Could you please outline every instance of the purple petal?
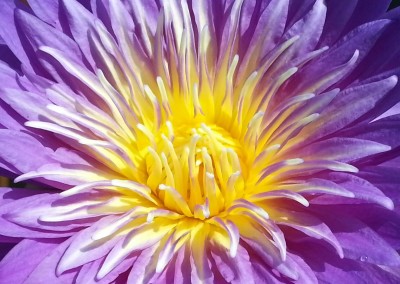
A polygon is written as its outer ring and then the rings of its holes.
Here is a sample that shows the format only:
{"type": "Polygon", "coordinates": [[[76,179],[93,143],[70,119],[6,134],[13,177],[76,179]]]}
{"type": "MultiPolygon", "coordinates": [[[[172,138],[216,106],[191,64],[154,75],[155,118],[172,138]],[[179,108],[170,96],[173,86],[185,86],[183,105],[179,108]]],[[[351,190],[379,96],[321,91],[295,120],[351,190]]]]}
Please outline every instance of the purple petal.
{"type": "Polygon", "coordinates": [[[119,239],[118,237],[112,235],[111,239],[99,240],[96,241],[92,239],[93,233],[97,230],[103,228],[112,222],[118,219],[118,217],[108,216],[94,223],[88,228],[85,229],[74,235],[71,239],[71,243],[64,254],[58,266],[57,270],[60,274],[67,270],[74,268],[79,267],[90,262],[103,257],[109,252],[119,239]]]}
{"type": "Polygon", "coordinates": [[[28,58],[28,57],[25,51],[19,35],[17,31],[17,28],[15,24],[14,17],[15,2],[7,0],[8,1],[0,1],[0,11],[2,11],[2,15],[0,18],[0,35],[4,41],[11,50],[15,55],[23,64],[28,70],[32,70],[31,63],[32,58],[28,58]]]}
{"type": "Polygon", "coordinates": [[[17,57],[13,54],[9,47],[4,43],[1,43],[2,40],[0,36],[0,56],[1,60],[0,61],[2,61],[12,68],[16,70],[19,70],[20,68],[20,62],[17,57]]]}
{"type": "Polygon", "coordinates": [[[352,128],[345,132],[345,135],[351,135],[358,138],[363,139],[374,141],[388,145],[394,148],[400,146],[400,142],[398,138],[400,134],[400,115],[396,115],[394,116],[390,116],[383,119],[377,120],[371,123],[364,125],[360,125],[352,128]]]}
{"type": "Polygon", "coordinates": [[[56,161],[51,156],[53,152],[52,150],[44,146],[32,136],[16,131],[0,129],[0,148],[4,149],[0,153],[0,162],[4,161],[8,164],[11,165],[14,173],[29,172],[49,163],[53,163],[56,161]],[[13,136],[13,140],[9,138],[13,136]],[[37,155],[37,153],[41,153],[41,155],[37,155]]]}
{"type": "Polygon", "coordinates": [[[57,224],[39,221],[41,217],[52,212],[57,212],[58,208],[52,207],[54,201],[59,199],[58,194],[36,194],[31,196],[23,198],[7,203],[0,208],[0,215],[2,218],[2,225],[0,228],[0,234],[5,236],[16,237],[43,238],[57,238],[70,236],[76,233],[76,228],[84,227],[88,225],[79,221],[75,223],[61,222],[57,224]]]}
{"type": "Polygon", "coordinates": [[[329,226],[328,226],[316,217],[313,216],[313,215],[301,212],[290,211],[278,209],[281,215],[282,213],[281,218],[277,217],[278,218],[276,222],[281,225],[288,226],[305,234],[313,238],[317,239],[321,239],[331,245],[336,251],[340,257],[343,257],[343,250],[340,243],[336,237],[332,232],[329,226]]]}
{"type": "Polygon", "coordinates": [[[379,18],[388,11],[389,6],[392,1],[390,0],[384,0],[377,2],[373,0],[365,0],[361,1],[358,1],[358,4],[355,10],[357,12],[355,13],[354,13],[352,18],[349,24],[348,23],[348,28],[352,28],[362,24],[369,21],[379,18]],[[374,9],[370,9],[373,4],[374,9]]]}
{"type": "Polygon", "coordinates": [[[256,241],[242,237],[242,245],[246,248],[250,255],[256,255],[261,263],[263,263],[263,266],[268,266],[276,270],[283,275],[295,280],[298,279],[298,272],[294,268],[289,262],[282,261],[279,255],[279,251],[271,244],[270,245],[262,244],[262,245],[256,241]]]}
{"type": "Polygon", "coordinates": [[[75,42],[70,38],[61,32],[44,23],[37,18],[21,10],[16,10],[16,22],[20,27],[32,46],[35,51],[41,46],[46,46],[65,51],[72,57],[77,59],[81,59],[81,54],[75,42]]]}
{"type": "Polygon", "coordinates": [[[152,272],[154,273],[155,271],[155,264],[154,267],[148,267],[150,266],[150,262],[152,258],[155,251],[155,250],[154,246],[141,251],[140,254],[136,257],[135,261],[132,266],[131,271],[128,278],[128,283],[135,282],[142,282],[146,281],[147,282],[153,277],[152,272]]]}
{"type": "Polygon", "coordinates": [[[393,209],[394,205],[393,206],[393,201],[384,194],[382,192],[379,188],[375,187],[374,185],[363,179],[349,174],[343,173],[332,173],[331,176],[339,185],[350,191],[354,193],[354,198],[376,203],[384,207],[389,209],[393,209]]]}
{"type": "Polygon", "coordinates": [[[176,280],[176,284],[182,284],[189,283],[191,280],[191,271],[188,247],[184,246],[177,252],[176,257],[174,264],[174,273],[173,277],[175,282],[176,280]]]}
{"type": "Polygon", "coordinates": [[[22,130],[26,130],[24,123],[25,119],[22,118],[3,101],[0,100],[0,116],[2,119],[0,123],[0,129],[4,129],[4,128],[8,129],[21,131],[22,130]]]}
{"type": "Polygon", "coordinates": [[[76,279],[76,283],[80,283],[84,284],[85,283],[102,284],[115,283],[112,281],[116,280],[118,284],[123,284],[128,283],[125,274],[125,279],[123,282],[123,277],[121,277],[121,273],[122,274],[130,269],[134,262],[136,258],[130,258],[126,259],[118,266],[111,272],[101,280],[97,278],[97,274],[101,266],[105,259],[105,257],[103,257],[82,266],[76,279]]]}
{"type": "MultiPolygon", "coordinates": [[[[246,5],[254,4],[254,13],[260,13],[258,23],[251,22],[249,29],[254,26],[254,31],[251,35],[251,39],[247,39],[245,35],[243,35],[243,46],[248,44],[248,48],[246,51],[244,60],[242,64],[246,66],[249,60],[255,56],[254,52],[258,52],[258,57],[262,58],[272,49],[277,45],[284,31],[285,26],[285,22],[287,18],[289,0],[272,0],[262,12],[258,10],[260,4],[255,5],[256,4],[252,1],[244,2],[245,9],[246,11],[246,5]],[[260,38],[264,39],[260,42],[260,38]]],[[[251,21],[251,15],[247,16],[251,21]]],[[[248,30],[245,34],[249,34],[248,30]]]]}
{"type": "Polygon", "coordinates": [[[236,256],[232,258],[227,254],[226,249],[218,247],[213,247],[211,251],[211,255],[215,263],[215,267],[222,276],[227,283],[255,283],[253,279],[251,262],[247,251],[243,247],[239,246],[238,251],[236,256]]]}
{"type": "Polygon", "coordinates": [[[354,12],[357,4],[358,0],[349,0],[345,2],[333,0],[327,0],[326,4],[328,8],[327,11],[327,16],[324,27],[324,30],[320,44],[320,46],[332,46],[337,40],[344,31],[354,12]]]}
{"type": "Polygon", "coordinates": [[[16,89],[2,89],[2,99],[11,107],[23,117],[27,120],[38,120],[46,111],[46,106],[51,102],[44,97],[30,92],[26,92],[16,89]]]}
{"type": "Polygon", "coordinates": [[[325,140],[311,144],[309,147],[304,148],[303,152],[306,157],[321,159],[333,160],[343,162],[348,162],[368,156],[379,153],[388,151],[392,148],[386,145],[366,140],[350,138],[335,137],[325,140]]]}
{"type": "Polygon", "coordinates": [[[391,21],[385,20],[379,20],[375,21],[361,25],[348,33],[336,44],[329,51],[322,59],[321,57],[321,62],[324,62],[325,66],[331,66],[328,64],[334,64],[335,60],[341,62],[353,54],[355,49],[358,49],[360,52],[360,60],[369,52],[390,22],[391,21]]]}
{"type": "Polygon", "coordinates": [[[45,274],[46,280],[50,283],[72,283],[79,271],[78,269],[71,270],[61,275],[56,275],[56,267],[62,255],[69,244],[71,240],[67,240],[62,243],[53,249],[36,267],[30,274],[28,278],[26,279],[26,283],[41,283],[45,274]]]}
{"type": "Polygon", "coordinates": [[[56,238],[61,237],[64,235],[42,230],[37,230],[24,227],[16,224],[6,219],[4,215],[7,214],[13,210],[16,210],[15,205],[23,204],[27,200],[35,199],[37,193],[41,193],[41,191],[34,190],[30,189],[20,189],[0,188],[1,197],[0,206],[0,236],[8,236],[14,238],[23,238],[27,237],[36,238],[56,238]]]}
{"type": "Polygon", "coordinates": [[[96,19],[93,14],[92,14],[78,2],[74,0],[63,0],[62,3],[63,7],[65,10],[68,26],[71,32],[73,37],[78,44],[82,52],[89,62],[94,66],[93,57],[92,59],[90,47],[88,39],[88,35],[89,31],[94,24],[96,19]]]}
{"type": "Polygon", "coordinates": [[[398,80],[395,75],[384,80],[347,89],[340,93],[326,109],[321,116],[320,120],[316,123],[312,124],[312,128],[317,130],[315,135],[315,139],[329,134],[341,129],[357,119],[369,111],[396,85],[398,80]]]}
{"type": "MultiPolygon", "coordinates": [[[[372,22],[359,27],[350,33],[334,46],[324,53],[318,60],[299,70],[299,71],[285,88],[284,92],[295,93],[307,89],[312,84],[314,84],[319,81],[322,75],[326,75],[328,70],[331,71],[332,69],[345,64],[357,52],[357,61],[350,64],[344,70],[344,74],[335,75],[335,80],[331,80],[331,84],[336,83],[352,70],[356,65],[360,63],[365,56],[374,45],[381,34],[390,22],[386,20],[382,20],[378,21],[372,22]],[[326,66],[331,66],[327,69],[326,66]]],[[[336,86],[340,87],[340,83],[335,85],[338,85],[336,86]]]]}
{"type": "Polygon", "coordinates": [[[338,216],[335,218],[330,217],[329,222],[325,216],[324,218],[330,227],[334,232],[336,237],[343,249],[345,258],[347,258],[364,262],[381,265],[394,266],[400,266],[400,255],[386,242],[375,232],[363,223],[356,219],[349,216],[338,216]]]}
{"type": "Polygon", "coordinates": [[[18,73],[13,69],[3,62],[0,61],[0,79],[5,83],[1,86],[3,87],[10,88],[19,88],[17,77],[19,77],[18,73]]]}
{"type": "Polygon", "coordinates": [[[297,270],[299,274],[299,277],[297,281],[300,283],[315,283],[315,284],[319,283],[318,280],[313,271],[307,263],[302,258],[295,254],[289,253],[288,254],[288,261],[292,262],[297,266],[297,270]]]}
{"type": "Polygon", "coordinates": [[[58,239],[46,240],[33,240],[25,239],[15,246],[9,253],[0,263],[0,283],[5,283],[1,279],[5,280],[6,279],[8,283],[20,284],[25,282],[29,276],[44,259],[54,250],[58,247],[62,240],[58,239]]]}
{"type": "Polygon", "coordinates": [[[291,38],[294,36],[300,35],[300,39],[294,43],[294,49],[296,50],[296,54],[303,54],[308,52],[313,51],[318,42],[322,32],[324,25],[327,10],[323,0],[317,0],[312,8],[309,13],[291,27],[285,34],[284,38],[287,39],[291,38]]]}
{"type": "Polygon", "coordinates": [[[37,17],[54,27],[59,27],[60,25],[59,14],[59,1],[49,0],[29,0],[28,2],[33,11],[37,17]]]}
{"type": "MultiPolygon", "coordinates": [[[[57,49],[62,50],[75,60],[81,62],[82,60],[82,55],[76,43],[70,38],[63,33],[48,25],[37,18],[21,10],[16,10],[16,25],[22,30],[24,39],[28,42],[24,44],[24,48],[29,51],[30,58],[37,58],[37,52],[41,46],[45,46],[57,49]]],[[[65,79],[57,73],[52,65],[42,60],[40,65],[55,78],[61,82],[65,79]]]]}
{"type": "Polygon", "coordinates": [[[279,284],[284,283],[285,279],[287,279],[274,274],[273,273],[267,266],[258,259],[254,259],[253,261],[252,259],[252,269],[251,271],[253,275],[252,274],[255,283],[264,283],[279,284]]]}
{"type": "MultiPolygon", "coordinates": [[[[400,170],[399,168],[383,166],[378,167],[368,167],[364,168],[362,172],[361,171],[359,175],[373,184],[381,190],[387,196],[392,200],[397,208],[400,204],[400,194],[399,190],[400,182],[399,176],[400,174],[400,170]]],[[[399,165],[398,160],[395,165],[399,165]]]]}
{"type": "Polygon", "coordinates": [[[9,203],[23,198],[32,196],[38,194],[46,193],[49,191],[44,190],[32,189],[14,188],[10,188],[0,187],[0,206],[3,206],[9,203]]]}
{"type": "Polygon", "coordinates": [[[307,259],[307,262],[314,271],[320,283],[365,283],[366,280],[369,283],[388,283],[393,284],[398,283],[399,278],[391,274],[386,272],[377,266],[362,262],[348,259],[340,259],[330,254],[322,247],[316,246],[314,250],[304,249],[302,255],[303,259],[307,259]]]}

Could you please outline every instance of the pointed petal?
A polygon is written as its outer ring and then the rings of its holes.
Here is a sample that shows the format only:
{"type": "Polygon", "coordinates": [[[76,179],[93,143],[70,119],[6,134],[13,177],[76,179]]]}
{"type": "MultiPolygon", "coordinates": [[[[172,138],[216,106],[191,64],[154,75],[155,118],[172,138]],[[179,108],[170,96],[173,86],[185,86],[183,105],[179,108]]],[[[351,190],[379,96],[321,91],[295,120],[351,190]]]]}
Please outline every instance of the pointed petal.
{"type": "Polygon", "coordinates": [[[104,228],[109,224],[117,219],[119,217],[111,216],[107,216],[98,221],[94,223],[89,227],[83,230],[76,234],[72,238],[71,243],[63,255],[57,267],[58,274],[61,274],[70,269],[74,268],[79,267],[90,262],[103,257],[108,254],[108,253],[120,238],[119,239],[116,235],[101,241],[92,239],[93,233],[100,228],[104,228]]]}

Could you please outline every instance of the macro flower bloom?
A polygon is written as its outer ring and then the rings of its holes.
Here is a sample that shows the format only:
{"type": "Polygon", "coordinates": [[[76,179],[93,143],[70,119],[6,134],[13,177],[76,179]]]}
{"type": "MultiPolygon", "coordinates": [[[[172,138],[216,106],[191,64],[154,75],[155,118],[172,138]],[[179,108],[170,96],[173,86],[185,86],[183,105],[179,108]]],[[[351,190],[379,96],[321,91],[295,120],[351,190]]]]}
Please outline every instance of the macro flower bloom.
{"type": "Polygon", "coordinates": [[[286,0],[29,0],[25,2],[2,0],[0,4],[1,61],[0,66],[0,164],[3,174],[30,184],[29,188],[0,188],[0,240],[5,251],[15,244],[0,263],[0,283],[383,283],[398,283],[400,279],[400,110],[396,105],[400,100],[397,75],[400,71],[400,10],[387,11],[390,1],[286,0]]]}

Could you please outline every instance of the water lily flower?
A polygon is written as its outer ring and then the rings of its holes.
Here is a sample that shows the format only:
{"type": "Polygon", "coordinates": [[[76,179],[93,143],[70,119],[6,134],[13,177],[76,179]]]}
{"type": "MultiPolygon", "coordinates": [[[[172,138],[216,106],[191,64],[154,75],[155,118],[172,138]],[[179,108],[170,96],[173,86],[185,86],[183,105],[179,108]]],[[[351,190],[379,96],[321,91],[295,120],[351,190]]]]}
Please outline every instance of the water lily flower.
{"type": "Polygon", "coordinates": [[[286,0],[34,0],[22,1],[2,0],[0,4],[0,160],[1,174],[31,185],[27,188],[0,188],[0,251],[5,255],[0,263],[0,283],[382,283],[400,283],[400,109],[400,91],[397,76],[400,72],[400,9],[387,12],[390,1],[286,0]]]}

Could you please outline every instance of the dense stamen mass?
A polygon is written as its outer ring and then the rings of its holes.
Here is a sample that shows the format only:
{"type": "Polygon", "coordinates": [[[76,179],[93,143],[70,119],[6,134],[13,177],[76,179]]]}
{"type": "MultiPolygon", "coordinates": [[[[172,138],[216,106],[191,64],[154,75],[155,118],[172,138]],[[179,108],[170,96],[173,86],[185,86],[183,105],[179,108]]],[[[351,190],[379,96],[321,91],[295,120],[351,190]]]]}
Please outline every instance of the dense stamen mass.
{"type": "Polygon", "coordinates": [[[208,127],[204,122],[194,126],[180,125],[175,130],[170,123],[169,134],[161,133],[161,138],[155,137],[158,142],[154,141],[150,144],[157,145],[155,150],[150,145],[146,163],[148,171],[148,178],[147,183],[163,202],[166,207],[187,216],[203,219],[214,216],[223,211],[231,204],[234,199],[243,196],[244,181],[242,174],[244,166],[237,153],[241,149],[237,141],[230,137],[228,132],[217,126],[208,127]]]}

